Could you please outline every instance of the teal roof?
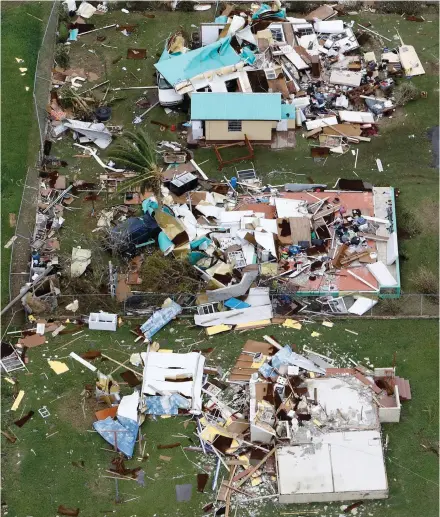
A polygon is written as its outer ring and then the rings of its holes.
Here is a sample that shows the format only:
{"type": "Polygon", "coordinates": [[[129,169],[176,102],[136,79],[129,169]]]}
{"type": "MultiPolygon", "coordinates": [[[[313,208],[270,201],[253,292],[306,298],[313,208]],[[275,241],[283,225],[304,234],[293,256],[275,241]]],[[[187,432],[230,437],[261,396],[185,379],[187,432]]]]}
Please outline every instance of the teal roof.
{"type": "Polygon", "coordinates": [[[191,78],[199,74],[227,66],[238,64],[241,60],[241,56],[237,54],[230,44],[231,37],[225,37],[209,45],[178,55],[169,56],[173,59],[168,59],[164,56],[154,65],[160,74],[173,86],[181,82],[191,78]]]}
{"type": "Polygon", "coordinates": [[[282,119],[288,119],[295,120],[296,109],[295,106],[284,104],[282,104],[281,107],[282,119]]]}
{"type": "Polygon", "coordinates": [[[281,120],[281,93],[195,93],[191,93],[191,120],[281,120]]]}

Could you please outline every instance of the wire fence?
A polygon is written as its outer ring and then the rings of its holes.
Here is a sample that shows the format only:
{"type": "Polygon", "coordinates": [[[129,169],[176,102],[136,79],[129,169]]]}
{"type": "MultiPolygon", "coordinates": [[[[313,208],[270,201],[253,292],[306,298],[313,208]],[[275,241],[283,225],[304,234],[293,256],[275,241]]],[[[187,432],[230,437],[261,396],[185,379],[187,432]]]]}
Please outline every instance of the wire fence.
{"type": "MultiPolygon", "coordinates": [[[[58,26],[60,0],[54,0],[45,30],[38,56],[34,80],[33,99],[39,134],[39,150],[34,167],[29,167],[25,179],[17,183],[17,188],[23,188],[22,197],[16,223],[15,234],[16,239],[12,245],[9,272],[9,294],[10,300],[19,294],[20,289],[29,278],[30,264],[30,244],[35,226],[39,184],[38,177],[38,167],[42,158],[46,136],[48,116],[47,107],[49,103],[51,86],[51,76],[53,65],[58,26]]],[[[14,311],[8,325],[16,320],[16,316],[22,314],[21,310],[14,311]]]]}
{"type": "MultiPolygon", "coordinates": [[[[439,314],[439,295],[433,294],[410,293],[404,294],[399,298],[387,299],[379,299],[376,305],[361,316],[380,319],[384,318],[437,318],[439,314]]],[[[159,309],[168,297],[180,304],[184,309],[183,313],[188,315],[197,314],[196,295],[191,294],[135,293],[124,302],[121,312],[125,317],[141,317],[146,316],[159,309]]],[[[307,308],[299,313],[291,307],[297,303],[301,304],[310,302],[311,298],[303,298],[292,295],[273,293],[270,296],[275,317],[294,317],[300,315],[306,316],[312,313],[314,317],[326,316],[347,318],[358,317],[349,313],[320,312],[307,308]]]]}
{"type": "MultiPolygon", "coordinates": [[[[51,312],[44,316],[57,317],[71,314],[65,307],[78,299],[78,314],[86,315],[100,310],[122,314],[126,317],[145,317],[161,307],[164,301],[169,297],[184,307],[184,314],[190,315],[197,313],[195,294],[135,293],[124,302],[118,303],[115,298],[105,294],[95,295],[61,295],[55,298],[51,296],[51,312]]],[[[30,244],[35,223],[35,209],[38,191],[38,171],[36,166],[28,169],[23,188],[23,195],[16,226],[17,240],[13,243],[10,271],[10,297],[16,296],[23,283],[23,277],[27,281],[29,276],[30,244]]],[[[39,161],[43,157],[48,121],[47,107],[50,99],[52,69],[54,64],[60,8],[60,0],[54,0],[45,30],[38,57],[34,83],[33,98],[39,133],[40,152],[39,161]]],[[[416,293],[409,293],[397,298],[381,300],[363,316],[374,318],[401,317],[416,318],[439,317],[439,295],[428,295],[416,293]]],[[[271,299],[275,315],[283,316],[281,308],[285,304],[295,300],[302,301],[301,297],[289,294],[271,293],[271,299]]],[[[337,317],[351,317],[346,314],[332,314],[337,317]]],[[[21,313],[21,306],[15,311],[21,313]]]]}
{"type": "Polygon", "coordinates": [[[36,212],[35,208],[38,200],[38,175],[35,168],[29,167],[25,179],[24,184],[20,185],[23,189],[21,201],[15,229],[15,235],[16,239],[13,244],[11,252],[11,258],[9,268],[9,295],[10,299],[18,295],[21,286],[28,281],[30,265],[29,259],[30,255],[30,244],[33,234],[35,223],[36,212]]]}
{"type": "Polygon", "coordinates": [[[52,70],[54,62],[55,49],[57,39],[58,23],[60,8],[60,4],[59,0],[54,0],[44,34],[40,49],[38,55],[34,83],[33,97],[36,117],[37,118],[40,142],[40,158],[42,158],[47,129],[48,116],[47,107],[49,103],[50,93],[52,81],[52,70]]]}
{"type": "MultiPolygon", "coordinates": [[[[38,299],[48,307],[48,311],[40,316],[55,318],[62,318],[76,316],[87,316],[92,312],[106,312],[119,314],[126,318],[141,319],[146,319],[154,312],[160,309],[168,297],[183,307],[182,315],[190,317],[198,313],[197,302],[197,294],[175,294],[148,292],[135,292],[123,302],[119,302],[110,294],[61,294],[57,296],[49,294],[38,299]],[[71,304],[77,304],[77,308],[73,314],[70,308],[71,304]]],[[[374,307],[360,317],[365,318],[378,319],[421,318],[437,318],[439,314],[439,295],[429,295],[417,293],[410,293],[394,299],[380,299],[374,307]]],[[[270,296],[274,317],[311,317],[315,319],[326,318],[358,318],[358,315],[344,312],[317,311],[314,303],[308,306],[312,299],[285,294],[273,293],[270,296]]],[[[217,304],[214,304],[213,310],[218,310],[217,304]]]]}

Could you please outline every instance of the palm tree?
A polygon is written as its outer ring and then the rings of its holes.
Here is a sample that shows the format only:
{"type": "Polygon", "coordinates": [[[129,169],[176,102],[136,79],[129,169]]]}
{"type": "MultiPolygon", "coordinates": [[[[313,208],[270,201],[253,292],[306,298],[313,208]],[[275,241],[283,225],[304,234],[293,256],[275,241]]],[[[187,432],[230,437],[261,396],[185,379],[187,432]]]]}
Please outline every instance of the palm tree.
{"type": "Polygon", "coordinates": [[[146,133],[142,130],[136,133],[130,132],[124,132],[123,142],[116,146],[110,157],[114,159],[119,163],[124,165],[129,169],[140,174],[131,181],[122,183],[125,191],[138,184],[142,184],[142,190],[152,189],[158,203],[160,207],[162,204],[162,194],[161,190],[162,182],[162,174],[157,162],[157,154],[154,145],[146,133]]]}

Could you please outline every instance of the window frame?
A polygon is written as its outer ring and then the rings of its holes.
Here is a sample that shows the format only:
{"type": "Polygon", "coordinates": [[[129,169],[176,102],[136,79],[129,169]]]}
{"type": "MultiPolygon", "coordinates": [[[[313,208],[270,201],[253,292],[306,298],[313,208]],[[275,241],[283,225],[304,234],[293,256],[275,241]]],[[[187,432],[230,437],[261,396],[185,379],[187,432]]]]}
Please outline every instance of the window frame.
{"type": "Polygon", "coordinates": [[[227,121],[228,127],[228,132],[234,133],[241,132],[242,132],[242,120],[229,120],[227,121]],[[239,129],[237,129],[238,125],[239,125],[239,129]],[[235,127],[233,126],[236,125],[235,127]]]}

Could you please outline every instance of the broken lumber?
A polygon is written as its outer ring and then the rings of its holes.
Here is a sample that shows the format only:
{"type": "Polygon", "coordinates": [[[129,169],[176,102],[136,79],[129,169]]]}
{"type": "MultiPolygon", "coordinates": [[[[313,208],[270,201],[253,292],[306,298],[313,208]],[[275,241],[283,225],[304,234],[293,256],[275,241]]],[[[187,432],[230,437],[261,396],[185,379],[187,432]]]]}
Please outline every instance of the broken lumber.
{"type": "Polygon", "coordinates": [[[270,457],[276,452],[277,448],[278,447],[274,447],[258,464],[251,468],[248,474],[238,483],[237,488],[241,487],[252,475],[253,474],[267,461],[269,457],[270,457]]]}

